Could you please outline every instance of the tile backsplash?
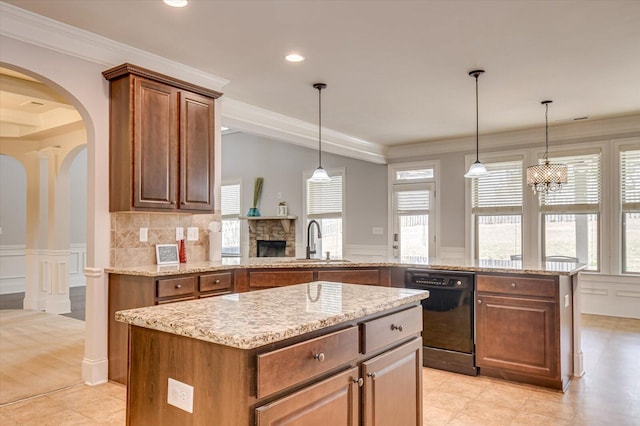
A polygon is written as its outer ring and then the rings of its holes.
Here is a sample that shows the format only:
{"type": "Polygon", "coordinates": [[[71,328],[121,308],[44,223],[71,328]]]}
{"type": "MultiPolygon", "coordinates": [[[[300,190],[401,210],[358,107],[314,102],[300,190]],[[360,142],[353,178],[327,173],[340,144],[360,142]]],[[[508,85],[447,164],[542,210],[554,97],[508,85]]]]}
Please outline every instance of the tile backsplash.
{"type": "Polygon", "coordinates": [[[111,213],[111,232],[110,261],[111,267],[118,268],[156,264],[155,244],[169,244],[176,243],[176,227],[184,228],[186,252],[188,262],[208,260],[209,243],[208,226],[211,221],[221,222],[221,214],[146,213],[136,212],[111,213]],[[198,227],[198,241],[187,241],[187,227],[198,227]],[[148,228],[148,237],[146,242],[139,242],[140,228],[148,228]]]}

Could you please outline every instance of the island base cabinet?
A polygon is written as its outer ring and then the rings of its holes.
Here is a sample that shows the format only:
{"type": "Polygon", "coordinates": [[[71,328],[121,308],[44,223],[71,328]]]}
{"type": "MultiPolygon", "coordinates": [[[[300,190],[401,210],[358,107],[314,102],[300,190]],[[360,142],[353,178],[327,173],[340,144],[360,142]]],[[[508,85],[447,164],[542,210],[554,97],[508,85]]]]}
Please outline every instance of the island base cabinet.
{"type": "Polygon", "coordinates": [[[364,379],[363,394],[363,426],[407,425],[422,425],[422,338],[416,338],[395,349],[386,352],[363,363],[362,367],[364,379]]]}
{"type": "Polygon", "coordinates": [[[256,409],[255,417],[257,426],[324,426],[328,425],[337,426],[359,426],[359,405],[358,368],[354,367],[288,396],[256,409]]]}

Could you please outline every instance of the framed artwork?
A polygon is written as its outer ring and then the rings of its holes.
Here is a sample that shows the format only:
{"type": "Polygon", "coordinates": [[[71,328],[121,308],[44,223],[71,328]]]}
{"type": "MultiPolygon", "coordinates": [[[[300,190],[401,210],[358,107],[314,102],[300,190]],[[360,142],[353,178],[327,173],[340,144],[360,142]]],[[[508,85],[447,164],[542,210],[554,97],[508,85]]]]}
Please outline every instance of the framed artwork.
{"type": "Polygon", "coordinates": [[[158,265],[162,265],[179,264],[178,244],[156,244],[156,257],[158,265]]]}

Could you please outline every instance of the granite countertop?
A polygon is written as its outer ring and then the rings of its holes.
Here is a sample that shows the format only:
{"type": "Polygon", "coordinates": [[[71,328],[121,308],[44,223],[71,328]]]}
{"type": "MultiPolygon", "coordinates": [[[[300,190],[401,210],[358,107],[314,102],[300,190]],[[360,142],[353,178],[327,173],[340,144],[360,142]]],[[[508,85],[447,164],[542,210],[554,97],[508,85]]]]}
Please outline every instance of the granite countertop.
{"type": "Polygon", "coordinates": [[[395,261],[374,261],[362,262],[343,259],[333,259],[329,261],[314,259],[310,260],[278,257],[264,257],[260,258],[224,258],[220,261],[189,262],[185,264],[161,266],[157,265],[147,265],[124,268],[106,268],[105,272],[115,274],[149,276],[160,276],[221,271],[246,268],[265,268],[269,269],[290,268],[300,268],[363,267],[393,267],[426,268],[437,270],[484,272],[519,273],[547,275],[573,275],[588,267],[584,264],[569,262],[544,262],[540,264],[523,265],[522,261],[499,260],[464,263],[447,263],[434,260],[427,264],[412,264],[395,261]]]}
{"type": "Polygon", "coordinates": [[[231,294],[196,300],[134,309],[116,312],[115,317],[117,321],[241,349],[250,349],[286,339],[407,304],[415,303],[429,296],[429,291],[327,282],[322,281],[243,293],[231,294]]]}

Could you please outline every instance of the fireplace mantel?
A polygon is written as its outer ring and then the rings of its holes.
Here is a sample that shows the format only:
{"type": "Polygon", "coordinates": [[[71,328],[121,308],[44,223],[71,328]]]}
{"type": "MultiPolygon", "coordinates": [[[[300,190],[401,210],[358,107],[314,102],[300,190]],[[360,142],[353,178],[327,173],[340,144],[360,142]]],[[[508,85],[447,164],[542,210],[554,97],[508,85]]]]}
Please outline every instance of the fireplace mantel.
{"type": "Polygon", "coordinates": [[[246,219],[248,222],[251,231],[255,233],[256,231],[256,221],[261,220],[280,220],[282,225],[283,229],[288,233],[290,229],[290,225],[293,221],[297,219],[297,216],[253,216],[249,217],[245,216],[240,216],[240,219],[246,219]]]}

